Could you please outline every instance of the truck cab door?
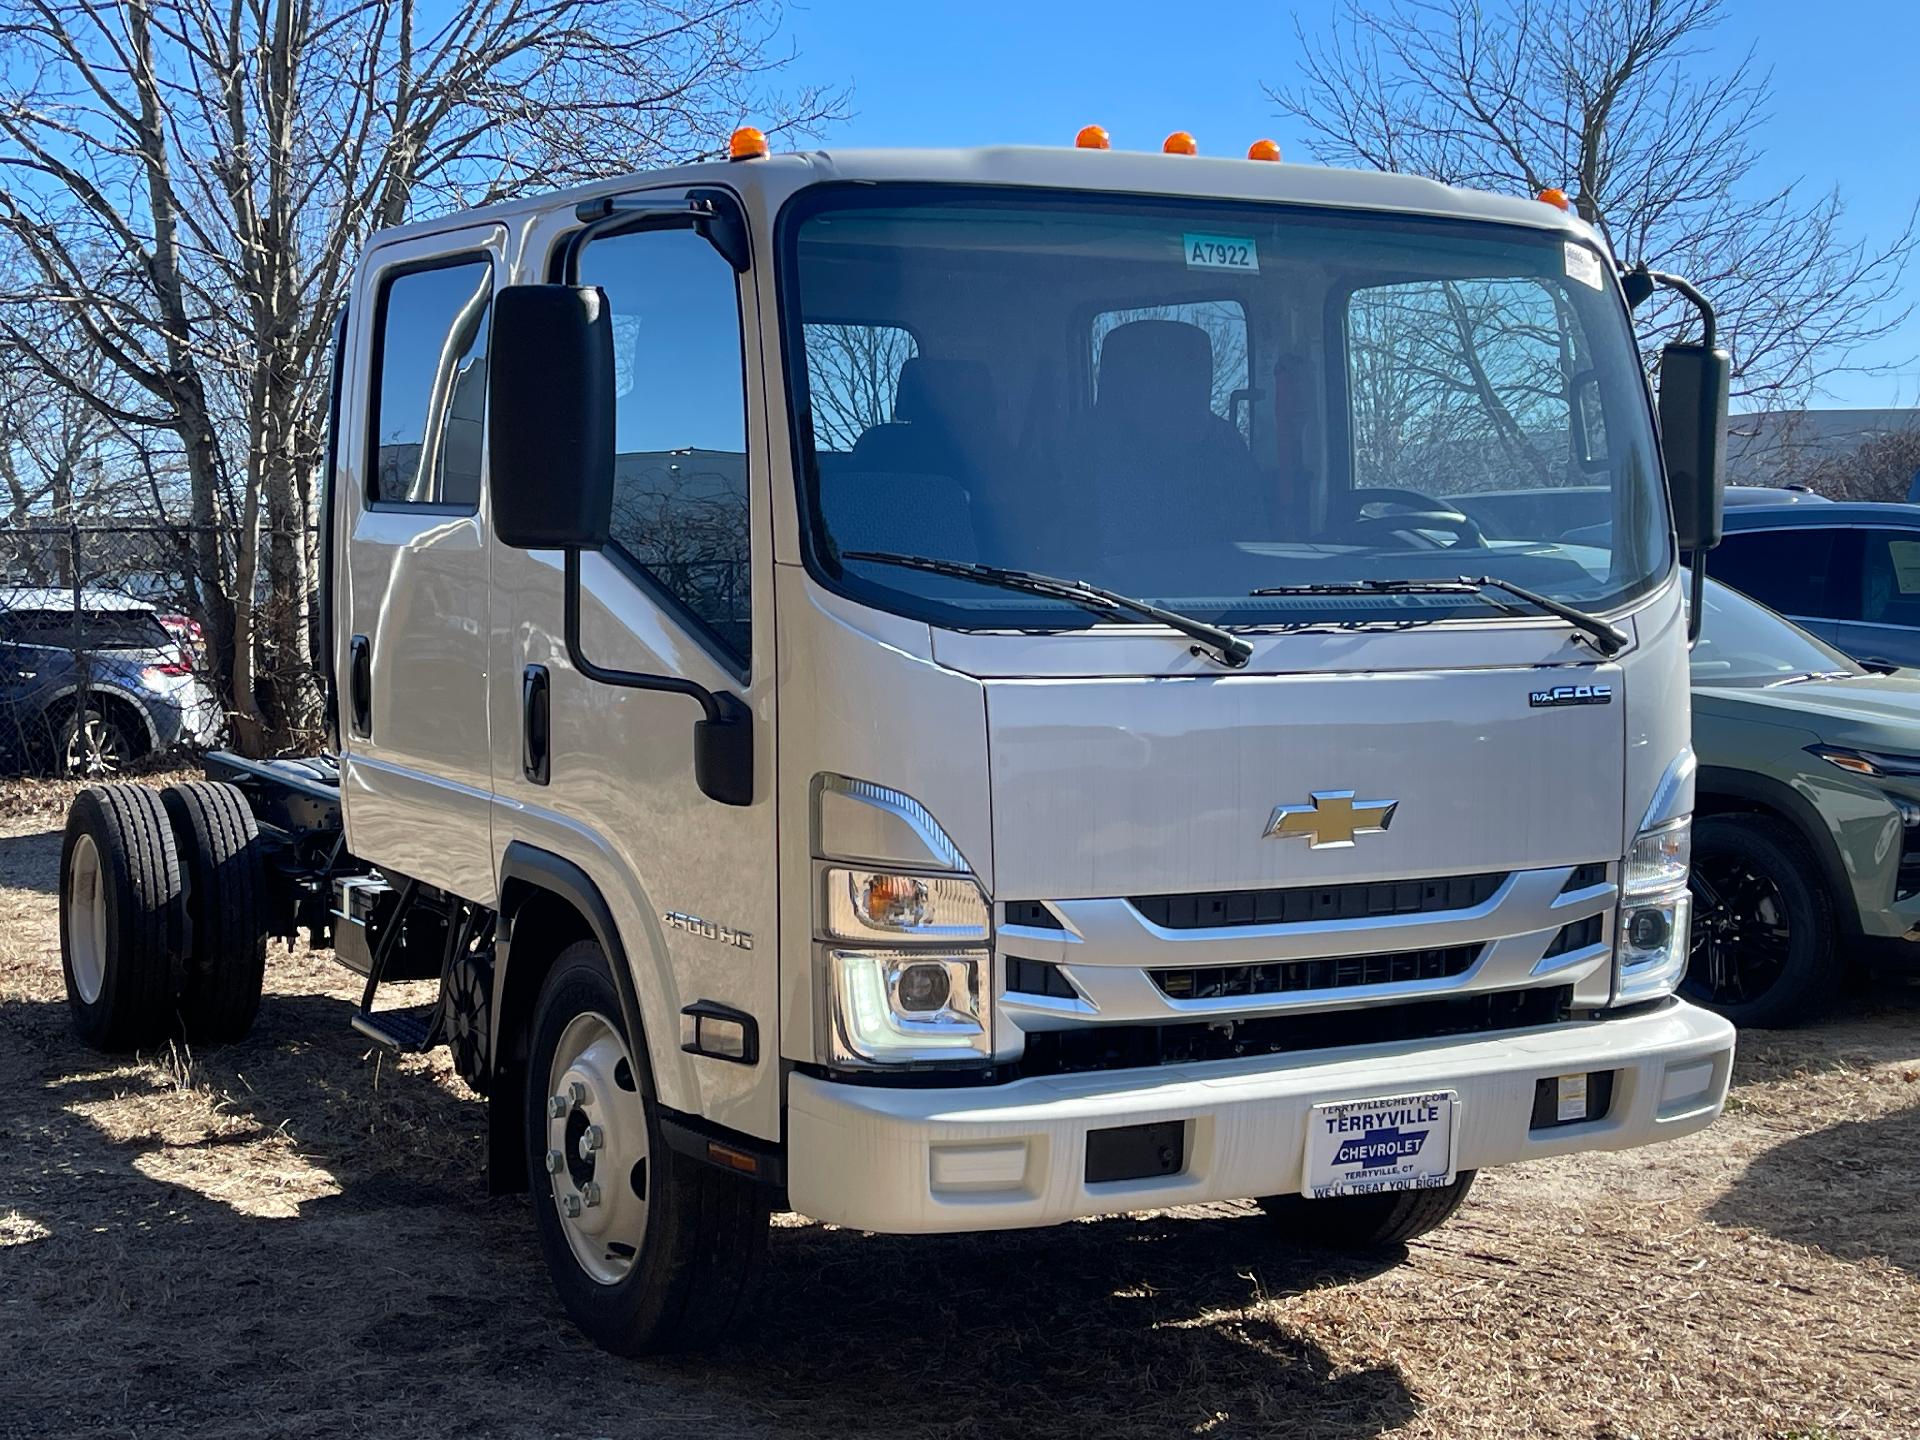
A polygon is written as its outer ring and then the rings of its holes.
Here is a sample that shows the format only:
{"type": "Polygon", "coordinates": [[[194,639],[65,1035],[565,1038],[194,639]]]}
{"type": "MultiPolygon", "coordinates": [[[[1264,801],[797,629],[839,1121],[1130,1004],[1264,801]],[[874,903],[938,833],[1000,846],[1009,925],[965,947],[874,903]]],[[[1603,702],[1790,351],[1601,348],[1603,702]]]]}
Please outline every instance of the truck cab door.
{"type": "Polygon", "coordinates": [[[488,686],[489,562],[482,517],[487,346],[490,299],[502,277],[504,229],[488,226],[449,232],[372,250],[356,292],[347,390],[358,402],[351,419],[344,409],[346,482],[332,502],[342,584],[333,627],[348,841],[355,855],[484,904],[496,895],[491,851],[488,686]]]}
{"type": "Polygon", "coordinates": [[[580,557],[580,651],[592,667],[687,679],[747,706],[757,762],[750,804],[720,804],[695,780],[694,727],[703,710],[690,696],[605,683],[575,669],[564,643],[565,576],[560,552],[494,546],[494,841],[503,863],[510,842],[559,855],[586,872],[612,911],[647,1032],[644,1039],[661,1103],[759,1137],[779,1137],[774,775],[774,665],[771,587],[755,582],[771,565],[766,429],[756,385],[759,330],[755,287],[695,229],[670,224],[592,238],[580,253],[579,282],[605,291],[614,339],[615,461],[610,545],[580,557]],[[715,1007],[746,1020],[752,1055],[700,1054],[694,1019],[715,1007]]]}

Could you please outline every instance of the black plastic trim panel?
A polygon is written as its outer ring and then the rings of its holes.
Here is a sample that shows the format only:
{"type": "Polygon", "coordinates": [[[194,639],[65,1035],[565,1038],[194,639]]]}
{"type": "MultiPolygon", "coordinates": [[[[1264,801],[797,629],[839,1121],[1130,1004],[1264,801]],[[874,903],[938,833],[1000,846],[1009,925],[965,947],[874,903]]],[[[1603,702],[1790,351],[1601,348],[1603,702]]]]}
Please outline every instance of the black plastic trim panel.
{"type": "Polygon", "coordinates": [[[1370,954],[1243,965],[1155,969],[1148,972],[1161,993],[1176,1001],[1255,996],[1451,978],[1464,974],[1479,956],[1484,946],[1478,942],[1459,946],[1380,954],[1370,954]]]}
{"type": "Polygon", "coordinates": [[[1490,899],[1507,879],[1506,873],[1486,873],[1410,880],[1134,897],[1129,901],[1148,922],[1167,929],[1196,929],[1449,912],[1474,908],[1490,899]]]}

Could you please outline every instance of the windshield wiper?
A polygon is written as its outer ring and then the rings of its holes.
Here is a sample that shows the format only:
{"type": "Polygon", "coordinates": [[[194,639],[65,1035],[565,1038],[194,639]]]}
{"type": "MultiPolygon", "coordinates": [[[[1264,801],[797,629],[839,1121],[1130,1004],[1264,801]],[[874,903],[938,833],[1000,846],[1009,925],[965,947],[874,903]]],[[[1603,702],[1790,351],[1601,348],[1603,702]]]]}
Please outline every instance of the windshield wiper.
{"type": "Polygon", "coordinates": [[[1245,666],[1252,654],[1252,644],[1227,630],[1163,607],[1076,579],[1065,579],[1017,569],[882,551],[844,551],[842,559],[894,565],[1079,604],[1110,618],[1118,614],[1129,614],[1170,626],[1196,642],[1193,650],[1233,669],[1245,666]]]}
{"type": "Polygon", "coordinates": [[[1576,627],[1605,658],[1615,655],[1628,644],[1628,635],[1605,620],[1510,581],[1494,576],[1462,577],[1455,579],[1382,579],[1345,582],[1322,582],[1260,588],[1250,593],[1255,596],[1411,594],[1450,594],[1479,595],[1490,589],[1506,593],[1576,627]]]}

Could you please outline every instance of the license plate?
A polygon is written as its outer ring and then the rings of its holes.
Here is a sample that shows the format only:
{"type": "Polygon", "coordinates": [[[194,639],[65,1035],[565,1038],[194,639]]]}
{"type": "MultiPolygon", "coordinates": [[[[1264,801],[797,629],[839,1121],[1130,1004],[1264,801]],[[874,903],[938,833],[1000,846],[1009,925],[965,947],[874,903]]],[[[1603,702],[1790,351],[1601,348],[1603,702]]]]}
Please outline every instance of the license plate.
{"type": "Polygon", "coordinates": [[[1457,1097],[1451,1090],[1381,1098],[1327,1103],[1313,1106],[1308,1129],[1303,1193],[1312,1199],[1381,1192],[1440,1187],[1454,1182],[1453,1139],[1457,1097]]]}

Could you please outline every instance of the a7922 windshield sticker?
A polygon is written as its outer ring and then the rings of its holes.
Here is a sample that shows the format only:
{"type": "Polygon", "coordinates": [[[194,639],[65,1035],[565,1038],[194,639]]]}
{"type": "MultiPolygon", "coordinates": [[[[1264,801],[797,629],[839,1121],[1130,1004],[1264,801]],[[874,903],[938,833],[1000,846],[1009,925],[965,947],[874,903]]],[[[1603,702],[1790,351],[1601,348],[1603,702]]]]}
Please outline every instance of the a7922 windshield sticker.
{"type": "Polygon", "coordinates": [[[1259,273],[1259,266],[1255,242],[1247,237],[1193,233],[1182,235],[1187,268],[1259,273]]]}

